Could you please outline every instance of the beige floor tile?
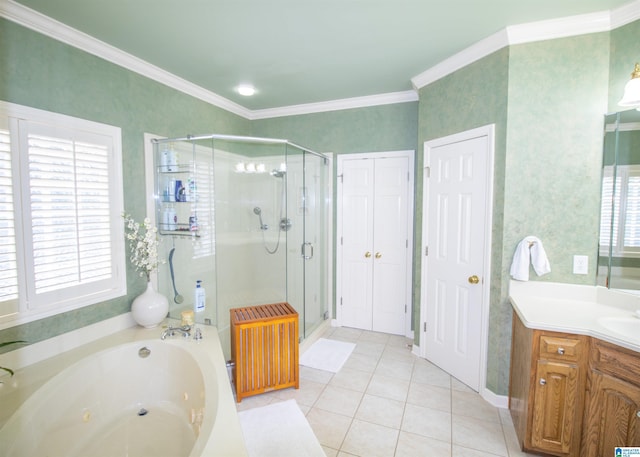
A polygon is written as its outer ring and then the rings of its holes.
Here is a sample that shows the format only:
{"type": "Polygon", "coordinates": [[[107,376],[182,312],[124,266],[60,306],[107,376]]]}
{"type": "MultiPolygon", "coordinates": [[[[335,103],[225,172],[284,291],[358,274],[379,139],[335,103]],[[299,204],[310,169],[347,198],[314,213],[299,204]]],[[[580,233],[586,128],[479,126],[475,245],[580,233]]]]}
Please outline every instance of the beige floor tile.
{"type": "Polygon", "coordinates": [[[357,342],[360,336],[362,335],[363,331],[359,329],[350,328],[346,327],[339,327],[334,330],[332,335],[332,339],[335,339],[344,341],[357,342]]]}
{"type": "Polygon", "coordinates": [[[456,445],[453,445],[452,453],[452,457],[498,457],[498,455],[474,449],[472,449],[456,445]]]}
{"type": "Polygon", "coordinates": [[[339,451],[335,449],[327,447],[328,446],[322,446],[322,448],[326,456],[327,457],[338,457],[339,453],[339,451]]]}
{"type": "Polygon", "coordinates": [[[374,374],[407,381],[411,380],[413,368],[413,363],[409,363],[396,360],[389,358],[381,358],[375,371],[374,374]]]}
{"type": "Polygon", "coordinates": [[[366,393],[391,399],[406,402],[409,386],[409,382],[404,380],[374,374],[371,379],[368,387],[366,393]]]}
{"type": "Polygon", "coordinates": [[[312,408],[306,416],[311,427],[322,446],[326,446],[330,448],[339,450],[341,446],[352,421],[351,418],[316,408],[312,408]]]}
{"type": "Polygon", "coordinates": [[[416,405],[451,413],[451,389],[427,384],[412,382],[410,384],[407,402],[416,405]]]}
{"type": "Polygon", "coordinates": [[[358,353],[352,353],[343,366],[343,368],[348,368],[366,372],[370,373],[374,372],[377,366],[379,360],[379,356],[375,355],[358,353]]]}
{"type": "Polygon", "coordinates": [[[341,449],[346,452],[365,457],[388,457],[394,455],[398,437],[399,430],[355,419],[354,420],[345,438],[344,443],[341,449]]]}
{"type": "Polygon", "coordinates": [[[357,342],[367,342],[387,344],[391,336],[391,335],[385,333],[375,332],[363,332],[359,338],[357,342]]]}
{"type": "Polygon", "coordinates": [[[474,390],[454,377],[452,375],[451,377],[451,387],[456,390],[473,393],[478,394],[474,390]]]}
{"type": "Polygon", "coordinates": [[[399,437],[395,455],[397,457],[447,457],[451,455],[451,443],[407,432],[401,431],[399,437]]]}
{"type": "Polygon", "coordinates": [[[508,453],[501,424],[480,419],[457,415],[453,415],[452,424],[452,440],[453,444],[501,456],[507,456],[508,453]]]}
{"type": "Polygon", "coordinates": [[[358,341],[352,353],[369,355],[379,359],[384,351],[386,346],[382,343],[363,341],[358,341]]]}
{"type": "Polygon", "coordinates": [[[403,402],[381,397],[365,394],[356,413],[355,418],[361,420],[392,428],[399,429],[402,421],[405,403],[403,402]]]}
{"type": "Polygon", "coordinates": [[[408,363],[413,364],[416,360],[416,356],[411,353],[410,350],[404,347],[396,347],[387,345],[384,350],[381,356],[382,360],[388,359],[408,363]]]}
{"type": "Polygon", "coordinates": [[[479,395],[477,393],[462,391],[452,389],[452,410],[453,414],[461,415],[498,423],[500,423],[500,416],[497,408],[490,404],[479,395]]]}
{"type": "Polygon", "coordinates": [[[299,373],[300,379],[305,379],[319,383],[323,383],[325,384],[329,383],[332,378],[334,373],[327,371],[321,370],[300,365],[299,368],[299,373]]]}
{"type": "Polygon", "coordinates": [[[447,442],[451,442],[451,425],[452,421],[450,413],[406,403],[401,430],[411,433],[417,434],[447,442]]]}
{"type": "Polygon", "coordinates": [[[415,382],[449,388],[451,387],[451,376],[447,373],[438,367],[423,359],[420,359],[415,362],[412,377],[412,381],[415,382]]]}
{"type": "Polygon", "coordinates": [[[321,409],[346,416],[353,417],[359,405],[363,395],[363,393],[352,390],[336,387],[329,385],[324,390],[318,399],[314,406],[321,409]]]}
{"type": "Polygon", "coordinates": [[[272,394],[281,401],[292,399],[295,399],[300,406],[305,405],[310,407],[314,405],[326,387],[326,384],[318,383],[305,379],[300,379],[300,389],[291,388],[275,391],[272,394]]]}
{"type": "Polygon", "coordinates": [[[369,372],[357,370],[346,367],[343,367],[339,372],[334,375],[329,385],[337,387],[340,387],[361,392],[365,391],[372,376],[369,372]]]}

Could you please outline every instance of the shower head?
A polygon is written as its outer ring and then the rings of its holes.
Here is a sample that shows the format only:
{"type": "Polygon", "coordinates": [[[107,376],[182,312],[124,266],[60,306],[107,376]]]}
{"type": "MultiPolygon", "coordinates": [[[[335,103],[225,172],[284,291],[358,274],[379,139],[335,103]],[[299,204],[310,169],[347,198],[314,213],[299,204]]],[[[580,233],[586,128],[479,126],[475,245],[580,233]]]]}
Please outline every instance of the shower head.
{"type": "Polygon", "coordinates": [[[258,216],[259,218],[260,226],[260,230],[264,231],[267,230],[268,230],[268,225],[263,223],[262,217],[261,215],[262,211],[260,207],[256,206],[253,210],[254,214],[258,216]]]}
{"type": "Polygon", "coordinates": [[[270,172],[270,174],[273,176],[277,178],[282,178],[286,175],[286,171],[282,170],[275,169],[270,172]]]}

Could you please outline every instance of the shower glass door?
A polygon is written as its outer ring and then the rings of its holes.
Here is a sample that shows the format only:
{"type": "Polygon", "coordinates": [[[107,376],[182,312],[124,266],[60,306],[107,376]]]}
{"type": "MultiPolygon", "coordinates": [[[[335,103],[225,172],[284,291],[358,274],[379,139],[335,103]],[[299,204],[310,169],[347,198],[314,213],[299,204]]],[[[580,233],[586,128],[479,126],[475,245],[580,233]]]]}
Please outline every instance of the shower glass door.
{"type": "Polygon", "coordinates": [[[326,158],[300,149],[291,145],[287,145],[287,214],[291,218],[294,229],[288,233],[287,241],[290,248],[287,261],[287,299],[299,312],[301,337],[306,338],[328,317],[328,298],[327,245],[328,235],[327,218],[329,207],[328,192],[329,164],[326,158]]]}

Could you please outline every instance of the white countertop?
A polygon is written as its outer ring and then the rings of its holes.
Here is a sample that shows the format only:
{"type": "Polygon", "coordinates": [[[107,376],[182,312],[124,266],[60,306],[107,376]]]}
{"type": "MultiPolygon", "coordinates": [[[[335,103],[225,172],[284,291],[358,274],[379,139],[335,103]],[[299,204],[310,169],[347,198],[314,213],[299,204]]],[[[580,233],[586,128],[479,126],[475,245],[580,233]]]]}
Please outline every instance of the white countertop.
{"type": "Polygon", "coordinates": [[[589,286],[533,281],[524,282],[511,280],[509,287],[509,300],[522,322],[527,328],[587,335],[636,351],[640,353],[640,332],[633,336],[615,333],[601,324],[603,318],[625,318],[636,319],[636,311],[640,309],[640,296],[633,294],[612,290],[599,286],[589,286]]]}

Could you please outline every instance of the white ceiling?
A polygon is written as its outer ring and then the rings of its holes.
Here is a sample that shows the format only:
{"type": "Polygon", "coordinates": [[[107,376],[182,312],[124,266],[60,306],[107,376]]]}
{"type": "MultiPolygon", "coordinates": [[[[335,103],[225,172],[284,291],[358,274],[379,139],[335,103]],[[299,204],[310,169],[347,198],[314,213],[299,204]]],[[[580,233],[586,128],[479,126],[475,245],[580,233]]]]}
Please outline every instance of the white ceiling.
{"type": "Polygon", "coordinates": [[[390,100],[411,97],[414,83],[425,73],[479,42],[517,25],[563,18],[555,23],[556,32],[571,34],[569,17],[597,13],[581,17],[580,22],[598,22],[598,30],[607,29],[612,12],[628,10],[629,0],[178,0],[0,0],[4,10],[27,7],[99,40],[181,79],[186,83],[250,113],[294,106],[361,97],[386,97],[390,100]],[[258,91],[253,97],[243,97],[234,91],[239,83],[252,83],[258,91]]]}

